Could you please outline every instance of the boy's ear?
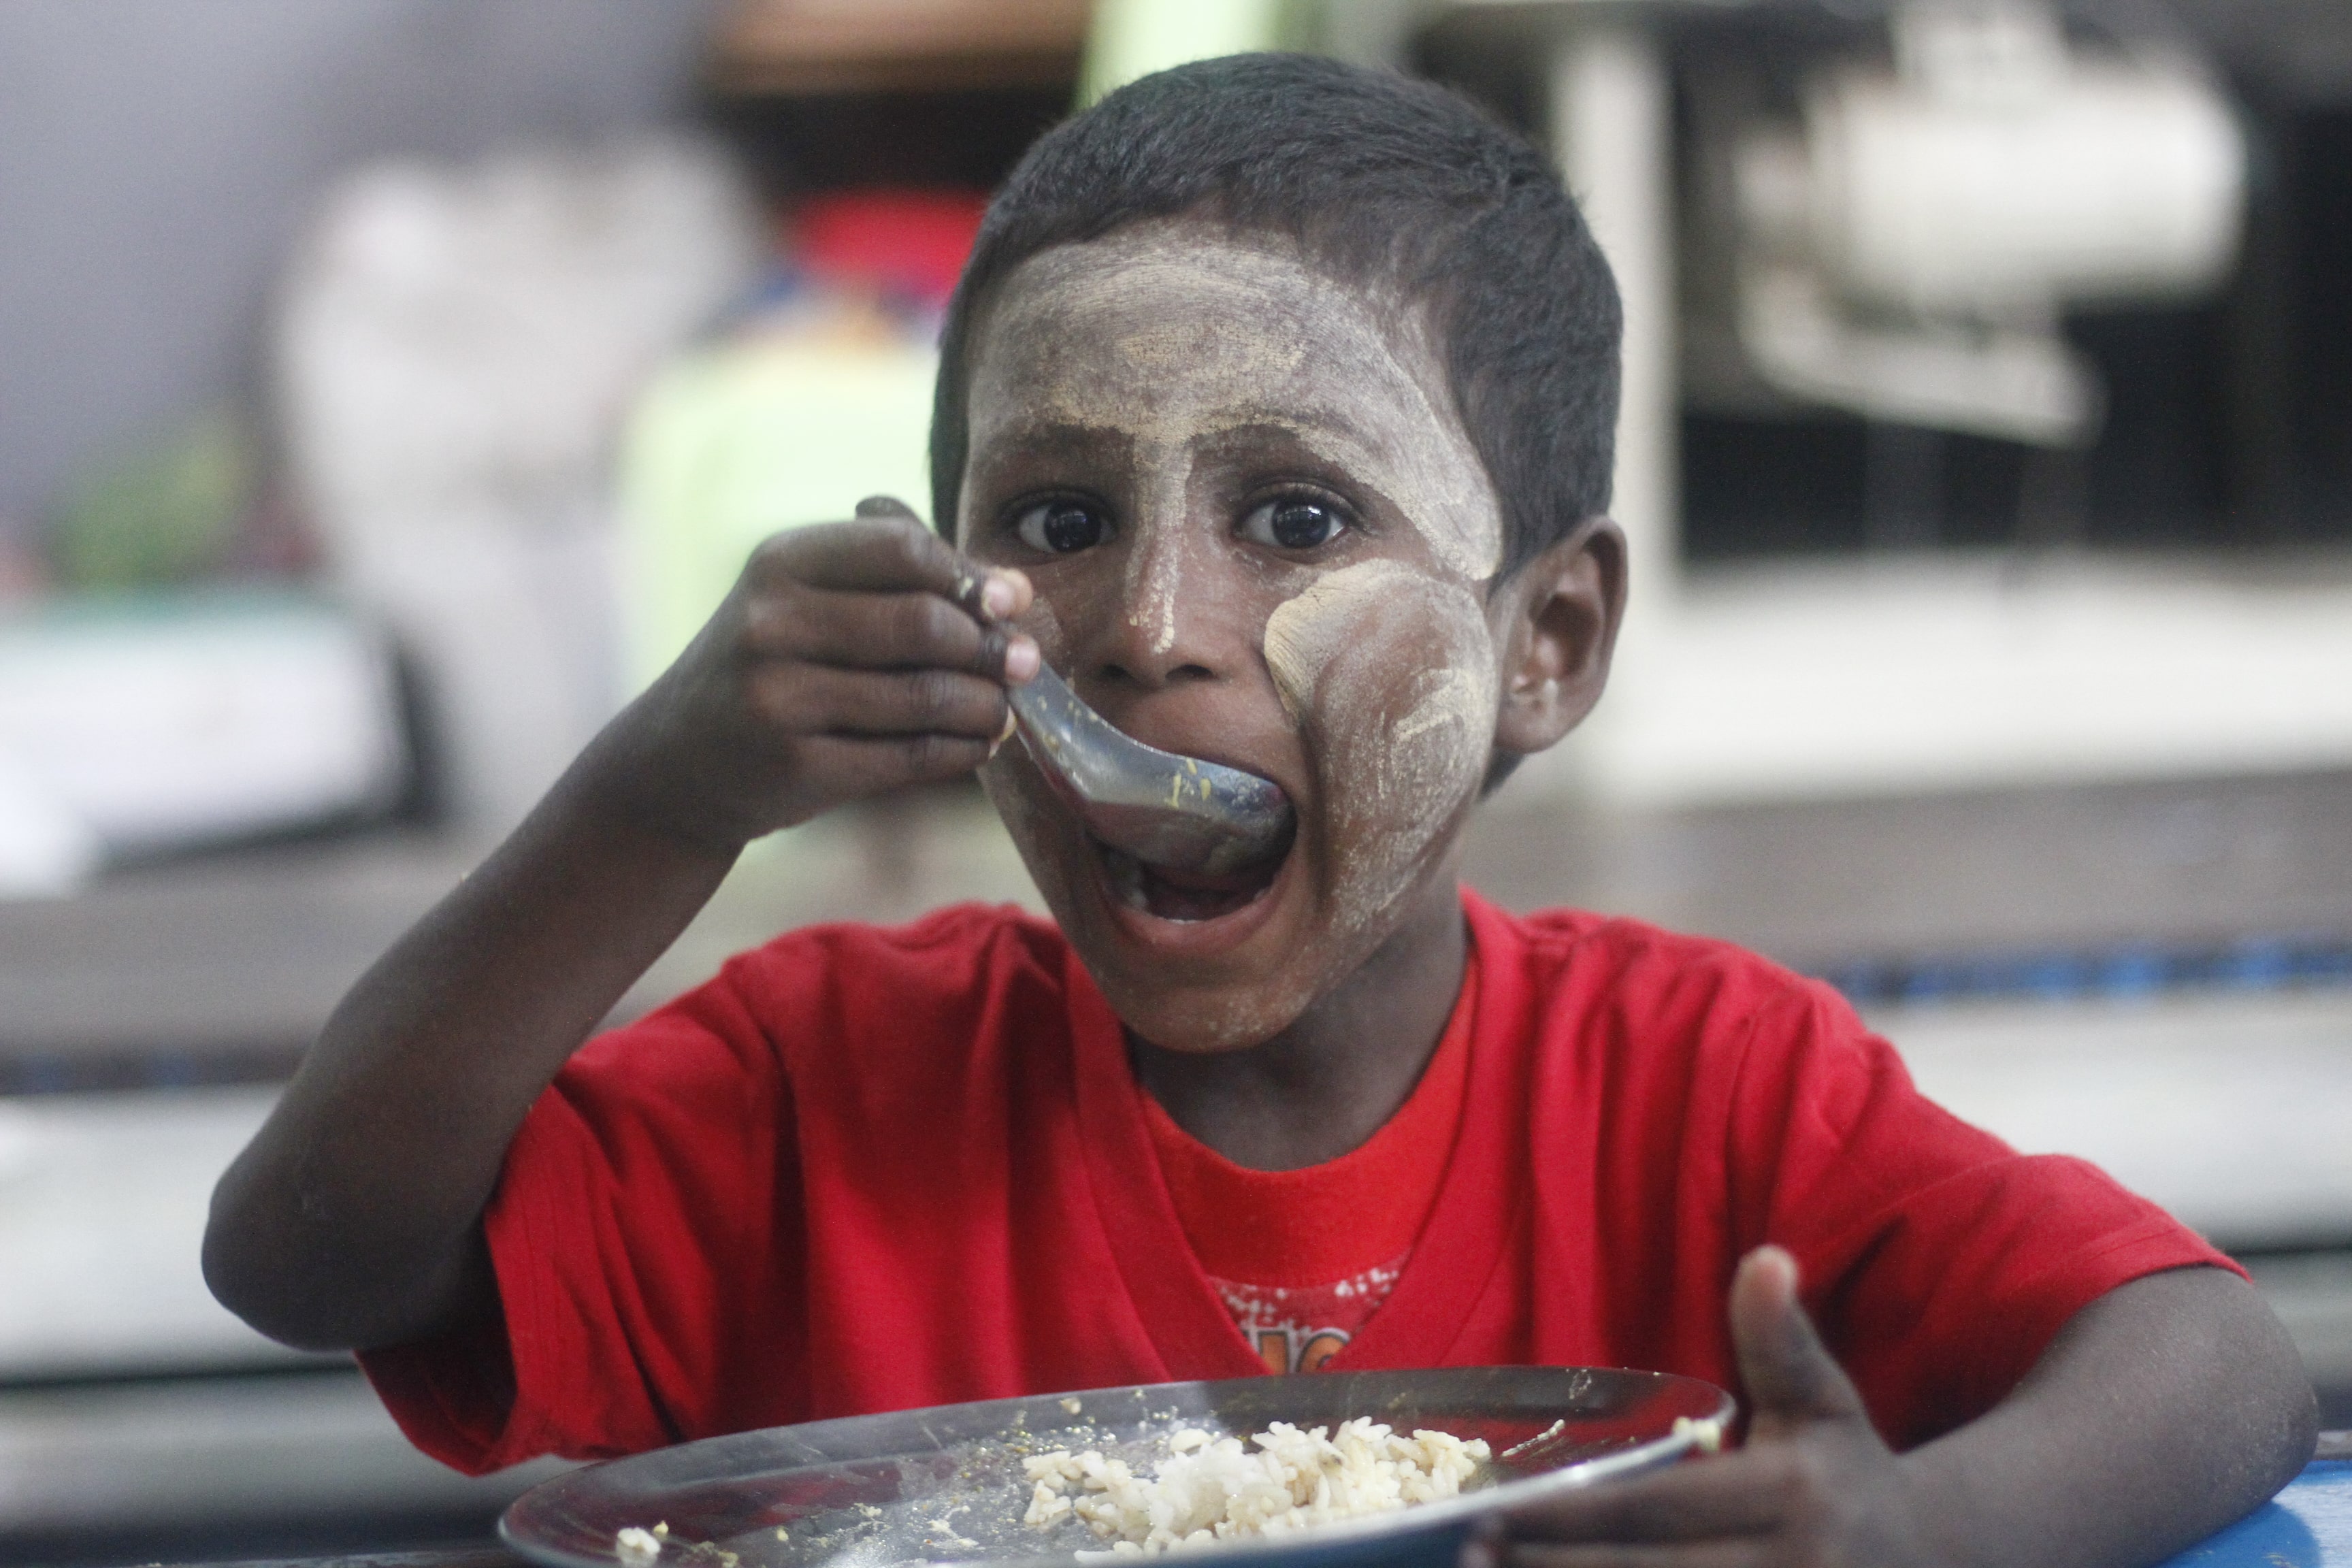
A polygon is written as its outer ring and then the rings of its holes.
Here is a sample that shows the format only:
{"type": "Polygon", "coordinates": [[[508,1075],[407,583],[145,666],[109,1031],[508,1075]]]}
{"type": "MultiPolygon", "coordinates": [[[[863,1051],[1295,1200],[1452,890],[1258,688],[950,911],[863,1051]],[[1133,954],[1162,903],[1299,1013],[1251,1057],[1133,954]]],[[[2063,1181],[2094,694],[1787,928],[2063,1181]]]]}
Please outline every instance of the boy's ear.
{"type": "Polygon", "coordinates": [[[1496,746],[1504,752],[1526,755],[1551,747],[1585,718],[1601,697],[1625,602],[1627,568],[1625,537],[1612,519],[1595,516],[1527,564],[1498,590],[1507,616],[1502,670],[1505,684],[1496,722],[1496,746]]]}

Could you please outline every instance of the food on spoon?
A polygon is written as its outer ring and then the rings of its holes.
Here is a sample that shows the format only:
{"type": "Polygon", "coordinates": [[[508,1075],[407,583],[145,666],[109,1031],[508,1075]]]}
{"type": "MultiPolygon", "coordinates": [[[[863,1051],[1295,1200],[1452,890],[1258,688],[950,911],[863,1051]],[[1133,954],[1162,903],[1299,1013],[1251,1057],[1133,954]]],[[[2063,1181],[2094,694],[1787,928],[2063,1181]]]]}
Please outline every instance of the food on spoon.
{"type": "Polygon", "coordinates": [[[1722,1451],[1725,1424],[1717,1418],[1697,1419],[1687,1416],[1676,1416],[1673,1425],[1672,1435],[1677,1440],[1688,1436],[1694,1440],[1696,1451],[1703,1455],[1713,1456],[1722,1451]]]}
{"type": "Polygon", "coordinates": [[[1331,1428],[1274,1424],[1248,1442],[1187,1428],[1167,1438],[1168,1454],[1150,1479],[1136,1476],[1129,1464],[1097,1451],[1056,1451],[1024,1460],[1034,1491],[1023,1522],[1042,1530],[1075,1514],[1119,1555],[1152,1555],[1175,1548],[1289,1531],[1453,1497],[1489,1456],[1488,1444],[1424,1428],[1402,1436],[1387,1426],[1361,1416],[1331,1428]]]}

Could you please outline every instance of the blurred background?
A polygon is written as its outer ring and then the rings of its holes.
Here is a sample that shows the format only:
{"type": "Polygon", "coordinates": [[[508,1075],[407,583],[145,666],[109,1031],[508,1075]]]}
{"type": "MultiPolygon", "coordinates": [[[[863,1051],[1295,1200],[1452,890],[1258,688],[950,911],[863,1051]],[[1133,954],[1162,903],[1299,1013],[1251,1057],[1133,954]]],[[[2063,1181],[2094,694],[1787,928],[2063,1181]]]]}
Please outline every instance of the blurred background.
{"type": "MultiPolygon", "coordinates": [[[[274,1348],[210,1302],[195,1262],[208,1191],[349,981],[512,824],[593,731],[687,639],[760,536],[893,490],[920,507],[935,325],[988,193],[1034,137],[1089,96],[1155,67],[1246,47],[1306,47],[1453,82],[1552,149],[1620,273],[1630,323],[1617,509],[1635,542],[1637,597],[1611,699],[1587,730],[1512,781],[1475,828],[1471,879],[1514,908],[1577,903],[1739,940],[1845,989],[1946,1103],[2023,1146],[2092,1157],[2242,1258],[2298,1337],[2333,1426],[2352,1426],[2352,10],[2336,0],[0,0],[0,1557],[95,1564],[467,1541],[544,1468],[466,1483],[408,1452],[346,1361],[274,1348]]],[[[901,919],[950,898],[1036,900],[976,789],[883,800],[762,843],[622,1011],[642,1011],[780,929],[819,918],[901,919]]]]}

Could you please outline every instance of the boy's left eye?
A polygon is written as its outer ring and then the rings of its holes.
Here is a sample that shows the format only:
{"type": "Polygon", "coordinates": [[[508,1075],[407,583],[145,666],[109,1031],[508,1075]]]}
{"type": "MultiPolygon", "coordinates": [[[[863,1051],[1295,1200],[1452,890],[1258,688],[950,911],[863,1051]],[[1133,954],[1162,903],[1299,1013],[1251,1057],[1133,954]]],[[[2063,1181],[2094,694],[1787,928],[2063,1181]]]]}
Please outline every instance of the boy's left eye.
{"type": "Polygon", "coordinates": [[[1313,549],[1328,542],[1348,528],[1347,522],[1336,507],[1307,497],[1285,497],[1263,503],[1246,515],[1240,529],[1244,537],[1254,542],[1287,550],[1313,549]]]}

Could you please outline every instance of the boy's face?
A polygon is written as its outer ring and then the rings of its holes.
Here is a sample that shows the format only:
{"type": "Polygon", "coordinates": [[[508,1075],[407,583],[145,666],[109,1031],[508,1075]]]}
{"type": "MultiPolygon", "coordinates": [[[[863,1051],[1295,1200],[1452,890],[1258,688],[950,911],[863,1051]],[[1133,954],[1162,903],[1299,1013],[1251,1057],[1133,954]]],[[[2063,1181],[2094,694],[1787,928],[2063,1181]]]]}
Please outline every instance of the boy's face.
{"type": "Polygon", "coordinates": [[[1440,358],[1414,310],[1323,276],[1278,246],[1171,221],[1034,256],[1008,277],[973,339],[969,446],[958,541],[977,560],[1024,569],[1037,592],[1023,625],[1084,699],[1139,741],[1273,778],[1297,809],[1296,842],[1278,862],[1218,883],[1174,879],[1109,851],[1085,833],[1018,744],[1003,747],[982,777],[1049,904],[1124,1020],[1150,1042],[1173,1050],[1226,1050],[1264,1041],[1362,964],[1422,901],[1453,898],[1453,847],[1494,752],[1505,616],[1485,592],[1501,555],[1501,516],[1493,487],[1455,414],[1440,358]]]}

